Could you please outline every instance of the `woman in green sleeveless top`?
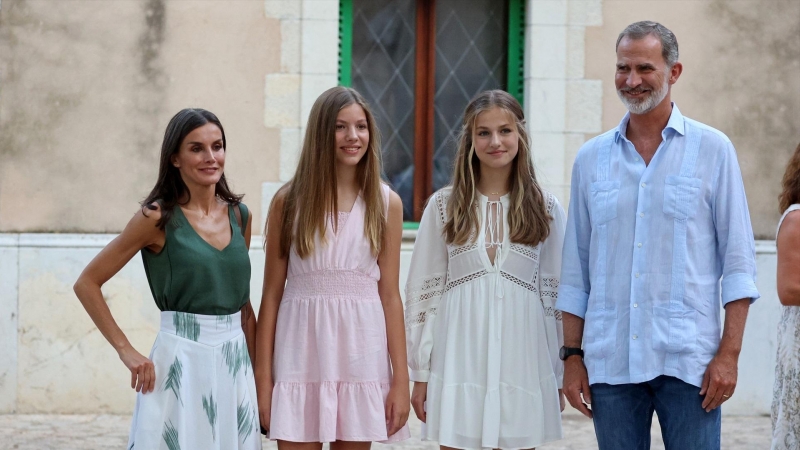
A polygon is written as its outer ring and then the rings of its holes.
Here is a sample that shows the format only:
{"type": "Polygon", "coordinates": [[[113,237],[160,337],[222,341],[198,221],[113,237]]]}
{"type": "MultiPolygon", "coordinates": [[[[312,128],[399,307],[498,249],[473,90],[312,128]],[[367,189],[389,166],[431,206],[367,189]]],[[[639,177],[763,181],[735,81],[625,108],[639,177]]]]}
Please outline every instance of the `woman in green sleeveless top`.
{"type": "Polygon", "coordinates": [[[226,154],[226,141],[223,127],[215,115],[202,109],[183,109],[171,119],[164,134],[158,179],[150,194],[122,232],[91,261],[74,285],[75,292],[96,326],[117,351],[121,360],[131,372],[131,387],[137,391],[137,400],[127,449],[260,449],[255,385],[251,363],[242,329],[241,308],[249,305],[250,262],[248,255],[251,221],[241,197],[230,191],[223,173],[226,154]],[[148,281],[157,306],[161,311],[161,328],[148,359],[134,349],[112,316],[101,292],[101,286],[119,271],[137,252],[141,252],[148,281]]]}

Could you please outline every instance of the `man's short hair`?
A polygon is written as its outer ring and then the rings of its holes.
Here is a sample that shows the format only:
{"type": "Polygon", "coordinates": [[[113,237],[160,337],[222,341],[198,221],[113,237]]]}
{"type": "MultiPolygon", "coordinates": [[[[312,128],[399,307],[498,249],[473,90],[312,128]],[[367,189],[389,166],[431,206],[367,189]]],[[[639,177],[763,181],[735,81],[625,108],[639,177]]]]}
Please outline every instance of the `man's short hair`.
{"type": "Polygon", "coordinates": [[[616,50],[624,36],[636,41],[649,35],[653,35],[659,38],[662,46],[662,55],[668,67],[671,68],[678,60],[679,56],[678,43],[674,34],[660,23],[652,21],[642,21],[633,23],[628,26],[620,33],[616,43],[616,50]]]}

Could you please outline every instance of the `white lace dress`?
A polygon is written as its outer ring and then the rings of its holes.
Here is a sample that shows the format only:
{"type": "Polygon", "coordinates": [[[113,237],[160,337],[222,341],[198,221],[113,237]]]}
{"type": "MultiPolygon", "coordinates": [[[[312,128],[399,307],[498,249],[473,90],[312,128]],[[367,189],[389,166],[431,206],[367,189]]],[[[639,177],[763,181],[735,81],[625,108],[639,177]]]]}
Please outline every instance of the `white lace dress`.
{"type": "MultiPolygon", "coordinates": [[[[782,314],[778,330],[778,349],[772,408],[773,437],[772,444],[772,450],[800,450],[800,307],[794,306],[782,306],[782,314]]],[[[781,218],[778,227],[778,233],[784,219],[789,212],[800,209],[800,204],[794,204],[789,207],[781,218]]]]}
{"type": "Polygon", "coordinates": [[[529,448],[562,438],[558,389],[562,386],[563,368],[557,354],[563,339],[560,313],[554,309],[558,289],[566,214],[553,195],[545,192],[548,213],[553,217],[548,238],[534,248],[509,242],[506,215],[509,203],[507,196],[494,203],[482,196],[480,207],[482,224],[478,238],[463,246],[445,245],[442,233],[450,190],[446,188],[434,194],[424,211],[414,249],[406,290],[406,328],[411,381],[428,382],[426,409],[428,419],[421,438],[438,441],[441,445],[459,448],[529,448]],[[495,262],[490,260],[486,247],[496,247],[495,262]]]}

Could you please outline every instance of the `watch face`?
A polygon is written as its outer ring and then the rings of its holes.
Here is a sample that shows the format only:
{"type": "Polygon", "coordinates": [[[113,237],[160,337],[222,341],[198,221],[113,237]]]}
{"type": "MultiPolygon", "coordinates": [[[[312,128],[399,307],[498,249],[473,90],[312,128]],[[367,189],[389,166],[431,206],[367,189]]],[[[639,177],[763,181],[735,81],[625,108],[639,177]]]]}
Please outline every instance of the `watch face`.
{"type": "Polygon", "coordinates": [[[566,347],[562,346],[559,351],[559,356],[561,360],[564,360],[566,357],[566,347]]]}

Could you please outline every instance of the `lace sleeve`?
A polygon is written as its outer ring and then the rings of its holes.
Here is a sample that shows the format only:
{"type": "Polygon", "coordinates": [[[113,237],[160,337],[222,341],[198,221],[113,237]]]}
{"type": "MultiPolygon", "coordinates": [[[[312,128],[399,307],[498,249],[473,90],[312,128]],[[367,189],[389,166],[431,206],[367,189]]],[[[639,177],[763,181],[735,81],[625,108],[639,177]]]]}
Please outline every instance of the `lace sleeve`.
{"type": "Polygon", "coordinates": [[[438,273],[430,276],[413,285],[409,283],[406,288],[406,314],[405,316],[406,328],[409,329],[424,325],[426,318],[435,316],[436,312],[436,304],[439,297],[443,294],[445,285],[446,273],[438,273]]]}
{"type": "Polygon", "coordinates": [[[542,244],[540,255],[540,264],[539,291],[544,309],[549,353],[552,365],[557,378],[558,387],[562,388],[563,378],[563,363],[558,356],[558,352],[563,343],[563,332],[561,312],[555,309],[560,281],[561,257],[566,219],[564,211],[556,199],[552,194],[547,193],[547,208],[549,213],[553,218],[550,224],[550,233],[542,244]]]}
{"type": "Polygon", "coordinates": [[[440,198],[442,193],[436,193],[429,203],[423,214],[413,251],[405,293],[405,322],[410,380],[427,382],[430,365],[430,358],[433,342],[433,333],[437,309],[447,281],[447,267],[448,261],[447,248],[442,235],[443,217],[439,208],[445,203],[440,198]]]}

